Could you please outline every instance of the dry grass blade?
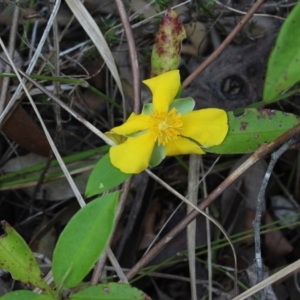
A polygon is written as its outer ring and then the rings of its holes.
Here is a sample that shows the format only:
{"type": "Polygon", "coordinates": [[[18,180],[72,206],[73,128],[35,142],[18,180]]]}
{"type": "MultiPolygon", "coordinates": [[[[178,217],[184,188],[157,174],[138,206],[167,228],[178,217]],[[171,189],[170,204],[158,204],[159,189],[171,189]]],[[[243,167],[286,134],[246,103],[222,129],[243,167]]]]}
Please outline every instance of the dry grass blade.
{"type": "MultiPolygon", "coordinates": [[[[188,205],[193,209],[191,213],[188,216],[194,212],[199,213],[203,215],[219,228],[219,229],[223,234],[227,240],[232,250],[233,254],[234,263],[235,269],[234,275],[235,279],[235,282],[237,282],[237,259],[235,251],[233,244],[230,239],[225,230],[220,223],[211,216],[195,205],[165,182],[153,173],[150,170],[146,169],[147,174],[163,187],[169,191],[179,199],[188,205]]],[[[130,279],[137,273],[138,269],[142,267],[153,258],[154,255],[160,250],[177,235],[172,235],[170,231],[167,235],[167,239],[163,239],[146,255],[127,273],[126,278],[130,279]]],[[[184,229],[183,225],[179,232],[184,229]]]]}
{"type": "MultiPolygon", "coordinates": [[[[17,68],[18,73],[25,77],[26,79],[34,85],[41,91],[50,98],[57,103],[64,109],[68,112],[75,118],[89,129],[95,134],[98,136],[105,142],[109,145],[115,145],[113,141],[108,138],[99,130],[93,125],[72,109],[53,94],[48,90],[36,81],[31,78],[25,73],[18,69],[17,68]]],[[[11,64],[5,58],[1,57],[0,58],[0,59],[6,63],[11,64]]],[[[1,119],[0,122],[1,124],[1,119]]]]}
{"type": "Polygon", "coordinates": [[[291,264],[280,271],[267,278],[246,291],[233,299],[234,300],[242,300],[247,298],[259,291],[288,275],[294,272],[299,271],[300,267],[300,260],[297,260],[297,261],[291,264]]]}
{"type": "MultiPolygon", "coordinates": [[[[196,268],[195,270],[196,264],[195,251],[196,243],[195,245],[196,233],[196,220],[192,221],[187,227],[187,241],[188,255],[190,276],[191,282],[190,286],[191,290],[191,296],[193,300],[197,300],[196,277],[196,268]]],[[[190,157],[189,166],[188,189],[188,198],[193,205],[197,206],[198,194],[198,187],[200,168],[200,156],[193,153],[190,157]]],[[[189,213],[194,209],[188,205],[187,208],[187,213],[189,213]]]]}
{"type": "Polygon", "coordinates": [[[91,39],[101,55],[103,59],[107,65],[118,86],[124,100],[124,95],[121,82],[117,68],[114,59],[105,39],[98,26],[94,20],[84,6],[79,0],[66,0],[66,2],[75,16],[78,20],[78,21],[91,39]]]}
{"type": "MultiPolygon", "coordinates": [[[[31,73],[40,55],[43,47],[48,36],[49,32],[51,28],[60,6],[61,1],[57,0],[52,11],[41,39],[35,52],[33,58],[32,58],[26,71],[27,75],[31,73]]],[[[16,101],[22,89],[22,86],[23,85],[19,84],[10,101],[5,108],[0,116],[0,124],[4,119],[7,114],[10,110],[16,101]]]]}
{"type": "MultiPolygon", "coordinates": [[[[212,264],[212,259],[213,259],[212,255],[212,251],[211,242],[212,240],[210,224],[208,219],[206,219],[207,245],[207,260],[208,280],[208,298],[209,300],[213,299],[212,296],[213,287],[212,284],[213,277],[212,264]]],[[[208,194],[207,192],[206,177],[207,176],[203,176],[202,181],[203,194],[204,198],[206,198],[208,194]]],[[[199,171],[203,174],[205,174],[204,168],[204,164],[202,156],[200,156],[200,163],[201,171],[199,171]]],[[[205,210],[206,213],[209,214],[209,208],[208,206],[205,210]]],[[[209,173],[210,172],[206,173],[209,174],[209,173]]]]}
{"type": "Polygon", "coordinates": [[[127,40],[129,49],[130,60],[132,69],[133,89],[134,100],[133,107],[135,113],[138,114],[140,109],[140,92],[141,94],[140,85],[140,75],[139,71],[138,58],[135,43],[133,35],[128,18],[126,12],[123,2],[120,0],[115,0],[116,5],[117,5],[122,22],[123,26],[124,27],[127,40]]]}
{"type": "MultiPolygon", "coordinates": [[[[15,45],[17,33],[18,24],[20,11],[19,7],[16,5],[14,9],[12,27],[11,25],[11,30],[9,38],[9,44],[8,51],[11,57],[14,57],[15,47],[15,45]]],[[[1,114],[5,105],[5,100],[7,96],[8,87],[9,87],[10,78],[4,76],[3,80],[1,92],[0,101],[0,114],[1,114]]],[[[6,65],[5,69],[5,73],[9,73],[11,69],[9,65],[6,65]]]]}
{"type": "Polygon", "coordinates": [[[106,250],[106,253],[110,260],[114,268],[114,270],[118,275],[122,283],[126,283],[127,284],[129,283],[122,269],[113,253],[109,246],[108,246],[106,250]]]}
{"type": "Polygon", "coordinates": [[[0,44],[8,59],[13,69],[19,80],[21,85],[25,92],[38,118],[48,140],[52,150],[63,172],[71,187],[78,202],[81,207],[85,205],[85,203],[74,181],[69,172],[58,151],[45,125],[42,118],[39,113],[36,106],[17,69],[8,53],[6,48],[1,38],[0,39],[0,44]]]}

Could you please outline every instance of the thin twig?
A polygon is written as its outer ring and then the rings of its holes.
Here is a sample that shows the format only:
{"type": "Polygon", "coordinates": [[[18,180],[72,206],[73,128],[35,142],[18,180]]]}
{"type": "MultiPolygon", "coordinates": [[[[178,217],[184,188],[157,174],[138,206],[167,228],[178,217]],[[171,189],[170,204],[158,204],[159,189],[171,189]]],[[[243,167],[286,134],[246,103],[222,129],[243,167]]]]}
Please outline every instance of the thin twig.
{"type": "Polygon", "coordinates": [[[233,39],[253,15],[264,2],[264,0],[258,0],[242,19],[239,22],[236,26],[226,38],[214,52],[188,77],[186,78],[182,84],[182,88],[184,89],[185,88],[201,73],[218,57],[233,39]]]}
{"type": "MultiPolygon", "coordinates": [[[[60,51],[59,40],[59,36],[57,18],[55,18],[53,22],[53,32],[54,56],[55,54],[54,61],[54,76],[56,77],[60,77],[60,57],[59,55],[60,51]]],[[[54,105],[54,109],[56,118],[56,127],[57,125],[56,132],[56,136],[55,138],[57,142],[60,138],[62,130],[61,115],[61,110],[59,105],[55,103],[54,105]]],[[[60,84],[57,80],[53,82],[55,88],[55,92],[54,94],[59,97],[60,93],[60,84]]],[[[51,0],[50,2],[50,6],[53,12],[54,6],[54,4],[55,0],[51,0]]]]}
{"type": "MultiPolygon", "coordinates": [[[[255,251],[256,262],[257,280],[258,283],[263,281],[263,267],[261,251],[260,230],[261,223],[262,209],[265,197],[265,192],[270,178],[275,165],[277,161],[280,157],[289,147],[297,142],[296,138],[292,138],[285,143],[276,151],[272,153],[270,162],[264,177],[258,196],[256,208],[256,213],[255,218],[253,224],[254,229],[255,251]]],[[[266,291],[262,290],[259,292],[260,300],[265,300],[266,298],[265,292],[266,291]]]]}
{"type": "Polygon", "coordinates": [[[133,108],[134,111],[137,115],[140,111],[140,77],[138,61],[137,53],[134,39],[130,24],[128,18],[123,2],[120,0],[115,0],[116,5],[118,9],[120,17],[122,22],[126,37],[129,51],[131,65],[133,84],[133,101],[134,99],[133,108]]]}
{"type": "MultiPolygon", "coordinates": [[[[246,15],[246,12],[239,10],[233,8],[220,2],[221,1],[214,0],[214,2],[223,7],[227,9],[236,13],[246,15]]],[[[253,16],[262,17],[266,17],[278,19],[283,21],[286,19],[279,16],[267,14],[258,13],[256,14],[257,13],[253,14],[253,16]]]]}
{"type": "Polygon", "coordinates": [[[110,261],[114,267],[114,269],[118,275],[122,283],[129,283],[122,269],[119,264],[110,247],[107,247],[106,249],[106,253],[107,255],[110,259],[110,261]]]}

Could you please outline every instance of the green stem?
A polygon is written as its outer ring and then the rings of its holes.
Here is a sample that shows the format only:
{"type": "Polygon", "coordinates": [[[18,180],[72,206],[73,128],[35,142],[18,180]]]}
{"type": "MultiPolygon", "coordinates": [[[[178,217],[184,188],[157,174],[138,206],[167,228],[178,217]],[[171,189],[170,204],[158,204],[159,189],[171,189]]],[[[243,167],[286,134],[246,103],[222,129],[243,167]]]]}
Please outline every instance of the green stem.
{"type": "MultiPolygon", "coordinates": [[[[21,53],[25,48],[26,44],[25,42],[26,38],[27,38],[31,23],[32,23],[32,20],[26,20],[25,23],[24,30],[21,38],[20,51],[21,53]]],[[[35,4],[35,0],[31,0],[29,4],[29,8],[33,8],[35,4]]]]}

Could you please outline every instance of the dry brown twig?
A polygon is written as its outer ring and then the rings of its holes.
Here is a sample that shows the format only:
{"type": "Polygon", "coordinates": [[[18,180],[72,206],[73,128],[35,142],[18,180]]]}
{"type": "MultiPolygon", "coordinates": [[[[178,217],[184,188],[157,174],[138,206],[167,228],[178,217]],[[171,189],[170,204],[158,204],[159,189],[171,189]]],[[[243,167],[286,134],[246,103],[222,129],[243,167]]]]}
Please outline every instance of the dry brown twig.
{"type": "Polygon", "coordinates": [[[137,53],[134,39],[132,31],[126,11],[123,2],[120,0],[115,0],[124,29],[128,45],[131,67],[132,71],[133,87],[133,98],[134,102],[133,105],[133,109],[136,114],[138,114],[140,110],[140,102],[141,104],[140,97],[140,77],[138,61],[137,53]]]}

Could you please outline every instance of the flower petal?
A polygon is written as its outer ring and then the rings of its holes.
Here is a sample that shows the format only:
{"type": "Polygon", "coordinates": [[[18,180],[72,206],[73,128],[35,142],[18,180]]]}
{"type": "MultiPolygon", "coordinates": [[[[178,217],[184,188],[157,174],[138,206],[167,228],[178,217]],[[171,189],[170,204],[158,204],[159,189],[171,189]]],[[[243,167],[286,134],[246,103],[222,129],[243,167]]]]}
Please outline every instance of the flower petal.
{"type": "Polygon", "coordinates": [[[167,112],[169,107],[176,95],[180,87],[180,79],[179,70],[173,70],[168,72],[167,72],[160,75],[143,81],[143,83],[149,87],[152,93],[153,97],[153,101],[154,109],[159,112],[167,112]]]}
{"type": "Polygon", "coordinates": [[[149,128],[150,117],[146,115],[143,114],[137,115],[134,113],[132,113],[124,124],[121,125],[113,128],[109,131],[122,135],[126,135],[138,132],[149,128]]]}
{"type": "Polygon", "coordinates": [[[119,145],[111,147],[109,153],[111,162],[115,167],[120,169],[123,173],[134,174],[140,173],[148,167],[155,143],[154,139],[152,134],[149,132],[136,137],[130,137],[123,143],[119,145]]]}
{"type": "Polygon", "coordinates": [[[186,138],[180,136],[168,143],[165,147],[165,152],[167,156],[171,156],[187,154],[205,154],[205,153],[201,147],[194,142],[186,138]]]}
{"type": "Polygon", "coordinates": [[[223,110],[215,108],[207,108],[209,109],[204,109],[190,112],[182,116],[183,127],[184,129],[180,133],[180,135],[194,139],[202,145],[207,147],[212,146],[218,145],[222,143],[226,136],[228,131],[228,120],[227,113],[223,110]]]}

